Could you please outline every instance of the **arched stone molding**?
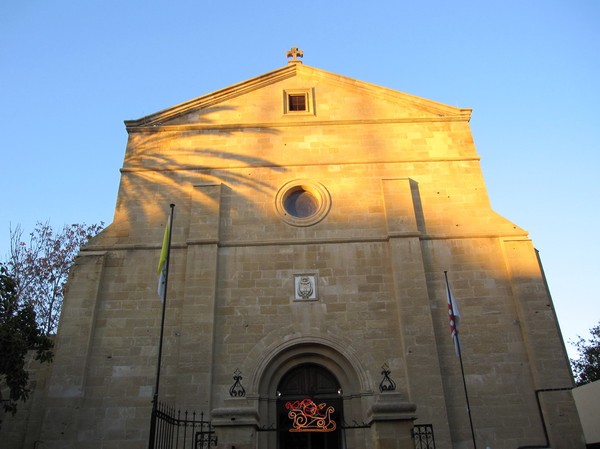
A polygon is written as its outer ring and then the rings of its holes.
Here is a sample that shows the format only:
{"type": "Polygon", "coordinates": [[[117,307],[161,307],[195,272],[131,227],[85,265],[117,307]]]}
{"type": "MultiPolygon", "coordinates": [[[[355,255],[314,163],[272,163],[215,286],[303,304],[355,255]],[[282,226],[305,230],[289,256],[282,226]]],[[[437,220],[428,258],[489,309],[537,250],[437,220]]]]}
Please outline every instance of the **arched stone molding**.
{"type": "Polygon", "coordinates": [[[257,392],[260,398],[274,398],[276,394],[276,389],[282,377],[291,369],[299,365],[307,363],[314,363],[325,367],[335,375],[343,389],[345,396],[358,396],[362,393],[371,391],[366,373],[357,358],[352,354],[344,353],[343,347],[337,347],[330,341],[318,338],[297,338],[284,343],[275,351],[263,358],[262,362],[257,368],[252,384],[253,390],[257,392]]]}
{"type": "Polygon", "coordinates": [[[262,398],[273,397],[278,382],[287,370],[302,363],[314,362],[327,368],[337,377],[344,389],[345,395],[372,394],[374,386],[370,370],[378,368],[381,362],[373,360],[369,353],[361,352],[355,346],[352,341],[337,337],[334,328],[321,335],[306,336],[298,329],[289,326],[273,332],[263,338],[247,355],[244,366],[249,375],[247,389],[250,396],[258,396],[262,398]]]}

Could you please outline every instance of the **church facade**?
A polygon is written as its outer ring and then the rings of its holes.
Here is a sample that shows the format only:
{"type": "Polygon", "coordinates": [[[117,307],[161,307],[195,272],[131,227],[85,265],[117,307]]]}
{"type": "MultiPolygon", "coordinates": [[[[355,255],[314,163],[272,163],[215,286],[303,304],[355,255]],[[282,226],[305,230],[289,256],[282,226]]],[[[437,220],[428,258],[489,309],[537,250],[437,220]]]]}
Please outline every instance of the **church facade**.
{"type": "Polygon", "coordinates": [[[148,444],[163,304],[156,291],[157,266],[170,204],[174,204],[164,325],[159,401],[179,409],[202,412],[214,429],[212,444],[224,449],[357,448],[414,448],[413,429],[433,429],[436,448],[492,447],[496,449],[532,446],[572,449],[585,446],[570,388],[574,383],[538,255],[526,231],[492,210],[469,126],[471,112],[303,65],[294,50],[287,66],[125,124],[129,135],[113,222],[83,250],[72,271],[57,339],[55,360],[38,394],[40,410],[27,424],[21,447],[58,448],[145,448],[148,444]],[[461,359],[450,332],[448,292],[455,298],[461,359]]]}

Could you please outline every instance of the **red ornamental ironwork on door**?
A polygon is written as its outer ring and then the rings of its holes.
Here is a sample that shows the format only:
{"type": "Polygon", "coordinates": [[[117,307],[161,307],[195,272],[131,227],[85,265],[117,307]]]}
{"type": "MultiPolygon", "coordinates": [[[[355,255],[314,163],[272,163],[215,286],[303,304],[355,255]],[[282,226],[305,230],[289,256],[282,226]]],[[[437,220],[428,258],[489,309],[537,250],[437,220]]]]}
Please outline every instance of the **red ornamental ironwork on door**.
{"type": "Polygon", "coordinates": [[[288,430],[291,432],[333,432],[336,428],[336,422],[330,418],[335,410],[333,406],[329,406],[325,403],[316,404],[313,400],[306,398],[306,399],[294,401],[289,401],[284,405],[288,411],[288,416],[292,421],[292,427],[288,430]]]}

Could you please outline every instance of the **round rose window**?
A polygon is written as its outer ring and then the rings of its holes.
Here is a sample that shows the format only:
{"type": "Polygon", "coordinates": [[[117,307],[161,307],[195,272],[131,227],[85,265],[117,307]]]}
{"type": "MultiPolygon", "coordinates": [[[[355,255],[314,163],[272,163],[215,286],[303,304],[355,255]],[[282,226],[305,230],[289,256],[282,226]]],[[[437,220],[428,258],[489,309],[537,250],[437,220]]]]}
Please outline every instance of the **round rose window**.
{"type": "Polygon", "coordinates": [[[292,225],[297,226],[308,226],[316,223],[323,219],[329,210],[331,202],[329,194],[325,187],[319,183],[313,181],[303,180],[296,180],[287,183],[278,191],[276,199],[276,208],[283,220],[292,225]]]}

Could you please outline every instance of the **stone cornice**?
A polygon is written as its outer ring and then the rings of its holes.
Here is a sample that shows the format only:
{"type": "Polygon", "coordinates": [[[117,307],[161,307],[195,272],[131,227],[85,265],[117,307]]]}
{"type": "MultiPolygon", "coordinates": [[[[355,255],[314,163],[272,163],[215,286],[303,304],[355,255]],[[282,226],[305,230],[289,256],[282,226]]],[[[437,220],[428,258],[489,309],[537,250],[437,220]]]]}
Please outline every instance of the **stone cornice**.
{"type": "MultiPolygon", "coordinates": [[[[458,108],[370,83],[301,64],[291,64],[264,74],[196,98],[139,119],[124,121],[128,133],[144,130],[180,129],[184,130],[197,129],[224,129],[254,127],[294,126],[291,122],[284,123],[215,125],[163,125],[168,121],[172,120],[194,110],[207,108],[231,99],[295,76],[300,73],[312,77],[326,78],[334,82],[355,88],[364,91],[368,91],[368,95],[383,98],[392,98],[399,99],[406,104],[416,106],[424,112],[431,114],[429,117],[400,119],[408,122],[425,121],[470,121],[472,109],[466,108],[458,108]]],[[[321,126],[327,122],[296,122],[295,126],[306,126],[310,123],[321,126]]],[[[391,123],[399,122],[392,119],[391,123]]],[[[343,122],[333,122],[339,125],[343,122]]],[[[347,124],[353,124],[350,120],[347,124]]]]}
{"type": "MultiPolygon", "coordinates": [[[[493,233],[471,233],[467,232],[460,234],[443,233],[435,234],[421,234],[417,232],[403,233],[398,233],[368,237],[328,238],[301,239],[295,238],[274,240],[264,239],[260,240],[220,241],[216,239],[208,239],[188,240],[184,243],[173,243],[170,249],[185,249],[190,246],[201,245],[214,245],[224,248],[243,247],[276,246],[319,245],[355,243],[367,243],[386,242],[398,238],[416,238],[420,240],[453,240],[476,239],[500,239],[529,240],[526,230],[512,233],[507,232],[493,233]]],[[[160,250],[161,244],[155,244],[117,244],[109,246],[98,246],[90,250],[82,249],[82,255],[89,251],[99,255],[98,251],[160,250]]]]}
{"type": "MultiPolygon", "coordinates": [[[[246,169],[249,165],[227,165],[219,166],[213,165],[209,167],[201,165],[186,165],[180,164],[169,166],[164,164],[160,165],[147,167],[136,166],[122,167],[119,172],[124,173],[145,172],[149,171],[156,172],[200,170],[220,170],[225,169],[229,170],[240,169],[246,169]]],[[[384,164],[430,163],[453,162],[476,162],[480,161],[480,157],[474,157],[468,158],[462,157],[452,158],[445,157],[441,158],[413,159],[399,160],[401,159],[389,160],[363,161],[353,162],[346,162],[342,165],[350,166],[351,165],[362,165],[367,164],[371,165],[384,164]]],[[[298,164],[288,165],[291,167],[297,167],[331,165],[331,161],[320,164],[316,163],[298,164]]],[[[252,167],[270,168],[271,167],[280,167],[276,164],[262,164],[260,165],[253,165],[252,167]]]]}
{"type": "Polygon", "coordinates": [[[471,109],[461,109],[461,115],[430,117],[406,117],[390,119],[354,120],[337,120],[331,121],[313,120],[270,122],[246,123],[224,124],[215,125],[199,124],[165,125],[158,123],[143,123],[127,126],[128,133],[182,132],[191,131],[239,130],[252,129],[265,129],[299,127],[304,127],[343,126],[374,125],[422,123],[447,122],[469,122],[471,115],[471,109]]]}

